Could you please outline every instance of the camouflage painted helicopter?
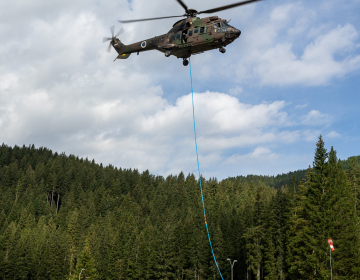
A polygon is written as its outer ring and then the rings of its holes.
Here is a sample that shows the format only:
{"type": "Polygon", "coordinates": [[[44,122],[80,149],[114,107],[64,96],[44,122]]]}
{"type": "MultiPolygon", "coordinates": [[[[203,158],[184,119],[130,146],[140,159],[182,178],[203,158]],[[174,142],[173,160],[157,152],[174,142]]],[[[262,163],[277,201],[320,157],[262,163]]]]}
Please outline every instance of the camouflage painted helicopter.
{"type": "Polygon", "coordinates": [[[185,14],[178,16],[174,16],[118,21],[122,23],[128,23],[178,17],[186,17],[186,19],[181,19],[175,23],[168,33],[135,43],[128,45],[124,45],[117,37],[125,31],[121,28],[118,33],[114,36],[114,25],[110,29],[113,37],[104,37],[103,42],[110,41],[107,51],[110,52],[112,46],[117,51],[118,55],[114,61],[117,59],[127,59],[133,52],[138,54],[143,51],[156,50],[164,52],[166,57],[173,55],[178,58],[182,58],[184,67],[188,65],[188,58],[192,55],[198,54],[213,49],[219,49],[220,53],[225,53],[226,49],[224,47],[231,43],[240,36],[241,31],[228,24],[230,22],[215,16],[200,18],[196,16],[199,14],[206,14],[213,13],[258,1],[261,0],[251,0],[239,2],[199,12],[193,9],[189,9],[182,0],[176,0],[185,10],[185,14]]]}

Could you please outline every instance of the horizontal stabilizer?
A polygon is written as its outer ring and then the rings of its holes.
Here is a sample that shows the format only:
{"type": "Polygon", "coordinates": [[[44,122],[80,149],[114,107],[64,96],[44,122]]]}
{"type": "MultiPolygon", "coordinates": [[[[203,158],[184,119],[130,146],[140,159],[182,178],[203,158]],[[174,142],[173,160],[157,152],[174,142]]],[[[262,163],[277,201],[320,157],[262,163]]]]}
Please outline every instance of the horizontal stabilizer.
{"type": "Polygon", "coordinates": [[[131,54],[132,53],[124,54],[126,53],[122,54],[119,54],[116,59],[127,59],[131,54]]]}

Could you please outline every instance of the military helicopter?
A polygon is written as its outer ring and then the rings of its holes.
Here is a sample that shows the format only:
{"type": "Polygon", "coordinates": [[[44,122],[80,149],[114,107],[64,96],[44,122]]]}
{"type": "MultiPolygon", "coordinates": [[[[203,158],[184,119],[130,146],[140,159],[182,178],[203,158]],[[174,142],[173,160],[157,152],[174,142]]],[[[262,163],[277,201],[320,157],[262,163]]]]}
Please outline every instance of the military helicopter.
{"type": "Polygon", "coordinates": [[[104,37],[102,42],[110,41],[107,51],[111,52],[111,46],[117,51],[118,55],[115,59],[127,59],[133,52],[138,54],[144,51],[155,50],[163,52],[166,57],[173,55],[178,58],[182,58],[184,67],[188,65],[190,56],[214,49],[218,49],[222,53],[226,52],[225,46],[229,45],[240,36],[241,31],[230,25],[229,21],[222,19],[217,16],[213,16],[202,18],[196,16],[200,14],[209,14],[262,0],[249,0],[223,6],[199,12],[193,9],[189,9],[185,3],[181,0],[175,0],[185,9],[185,14],[178,16],[172,16],[130,20],[121,20],[120,23],[129,23],[179,17],[186,17],[186,19],[181,19],[175,23],[168,33],[128,45],[124,45],[117,37],[125,31],[121,28],[118,33],[114,36],[114,25],[110,29],[113,37],[104,37]]]}

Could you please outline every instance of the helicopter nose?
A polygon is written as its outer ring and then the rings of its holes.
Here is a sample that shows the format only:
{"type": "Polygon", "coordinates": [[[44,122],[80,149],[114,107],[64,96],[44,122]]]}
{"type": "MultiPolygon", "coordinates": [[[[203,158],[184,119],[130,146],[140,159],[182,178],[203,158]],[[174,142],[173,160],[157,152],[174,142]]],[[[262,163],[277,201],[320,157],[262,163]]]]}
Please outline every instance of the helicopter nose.
{"type": "Polygon", "coordinates": [[[238,37],[241,35],[241,31],[237,29],[235,29],[235,32],[234,32],[237,38],[238,37]]]}

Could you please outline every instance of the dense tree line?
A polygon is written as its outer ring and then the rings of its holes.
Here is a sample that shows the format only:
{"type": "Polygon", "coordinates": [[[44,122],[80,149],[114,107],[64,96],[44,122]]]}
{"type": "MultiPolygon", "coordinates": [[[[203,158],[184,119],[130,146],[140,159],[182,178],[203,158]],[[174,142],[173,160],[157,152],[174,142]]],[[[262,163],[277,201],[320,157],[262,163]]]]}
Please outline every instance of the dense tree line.
{"type": "MultiPolygon", "coordinates": [[[[3,144],[0,148],[0,279],[78,279],[81,271],[81,279],[220,279],[210,251],[205,227],[198,181],[193,174],[162,177],[130,169],[119,169],[110,165],[104,167],[86,159],[54,153],[47,148],[24,147],[9,147],[3,144]]],[[[330,275],[328,238],[333,238],[336,251],[332,252],[333,279],[360,279],[359,191],[360,167],[353,159],[345,172],[332,147],[328,154],[320,137],[316,148],[313,166],[307,170],[305,179],[297,183],[295,176],[286,187],[276,189],[260,181],[223,180],[219,182],[214,178],[202,181],[208,224],[216,257],[225,280],[230,278],[230,266],[226,258],[237,259],[234,269],[234,279],[260,280],[287,279],[329,279],[330,275]]]]}
{"type": "MultiPolygon", "coordinates": [[[[285,186],[290,186],[291,182],[295,179],[295,185],[297,186],[302,180],[306,178],[307,170],[303,169],[304,170],[291,171],[287,173],[279,174],[275,176],[263,175],[256,175],[250,174],[245,176],[241,175],[234,177],[227,178],[232,181],[238,180],[241,184],[246,182],[249,184],[252,182],[257,185],[261,182],[268,186],[279,189],[285,186]]],[[[354,156],[344,160],[339,160],[343,169],[347,171],[350,167],[352,162],[356,164],[360,164],[360,156],[354,156]]]]}
{"type": "Polygon", "coordinates": [[[276,189],[280,189],[285,186],[290,186],[291,182],[295,179],[295,183],[296,187],[306,176],[307,172],[306,168],[305,170],[298,170],[293,172],[291,171],[287,173],[279,174],[275,176],[263,175],[256,175],[250,174],[245,176],[241,175],[234,177],[230,177],[227,179],[233,181],[237,180],[242,184],[247,183],[248,185],[252,182],[253,184],[257,185],[261,183],[276,189]]]}

